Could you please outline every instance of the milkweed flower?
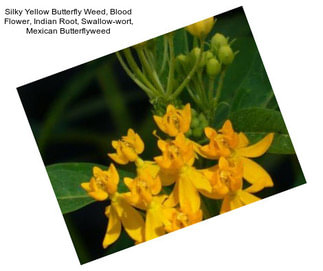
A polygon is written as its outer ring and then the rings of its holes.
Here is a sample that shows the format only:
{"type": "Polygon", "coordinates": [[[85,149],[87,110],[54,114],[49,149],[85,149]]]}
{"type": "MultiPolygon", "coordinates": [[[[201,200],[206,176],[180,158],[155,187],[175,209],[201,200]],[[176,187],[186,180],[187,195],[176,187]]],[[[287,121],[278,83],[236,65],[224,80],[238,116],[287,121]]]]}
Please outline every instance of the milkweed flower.
{"type": "Polygon", "coordinates": [[[167,219],[167,223],[165,226],[165,230],[168,232],[172,232],[177,230],[188,226],[198,222],[202,221],[202,211],[200,210],[196,211],[198,212],[193,213],[186,209],[173,208],[169,208],[164,210],[164,213],[167,219]]]}
{"type": "Polygon", "coordinates": [[[200,38],[205,38],[209,33],[212,29],[215,23],[215,21],[213,17],[211,17],[206,19],[190,25],[186,27],[186,30],[190,32],[193,36],[200,38]]]}
{"type": "Polygon", "coordinates": [[[209,169],[203,170],[204,174],[209,177],[208,178],[212,187],[212,192],[210,193],[202,191],[202,194],[209,198],[218,199],[223,199],[220,214],[240,207],[259,200],[261,199],[257,197],[248,192],[246,188],[245,190],[242,189],[243,183],[242,176],[243,178],[243,165],[241,161],[231,160],[221,157],[217,165],[209,169]]]}
{"type": "Polygon", "coordinates": [[[109,218],[107,230],[103,242],[103,247],[106,248],[113,243],[119,238],[121,231],[121,224],[129,236],[138,243],[143,241],[144,221],[142,217],[126,200],[123,196],[124,195],[117,192],[117,189],[119,181],[119,175],[113,163],[111,164],[108,170],[105,171],[97,167],[93,167],[93,176],[88,183],[82,183],[81,187],[87,191],[90,196],[99,201],[105,200],[109,198],[111,200],[111,204],[106,207],[105,215],[109,218]]]}
{"type": "Polygon", "coordinates": [[[185,133],[189,130],[191,121],[191,111],[190,104],[186,104],[183,109],[176,109],[173,105],[169,104],[167,107],[166,112],[164,116],[158,116],[154,115],[153,117],[159,129],[170,136],[174,137],[181,133],[185,133]]]}
{"type": "Polygon", "coordinates": [[[158,174],[162,182],[163,186],[167,186],[176,183],[173,190],[166,202],[167,206],[173,207],[179,202],[180,207],[188,209],[193,213],[197,212],[200,208],[200,200],[199,191],[205,190],[206,191],[211,191],[211,187],[206,177],[193,166],[195,158],[195,155],[193,143],[182,134],[178,134],[174,140],[158,140],[158,148],[162,151],[162,155],[155,157],[154,159],[161,169],[158,174]]]}
{"type": "Polygon", "coordinates": [[[244,133],[237,133],[234,131],[230,120],[227,120],[218,133],[215,129],[208,127],[205,128],[206,137],[210,140],[208,144],[200,147],[200,155],[209,159],[217,160],[221,157],[229,158],[234,160],[241,161],[243,165],[243,177],[252,185],[246,190],[253,193],[261,190],[265,187],[269,187],[273,186],[273,182],[269,174],[258,164],[250,159],[248,158],[255,158],[264,154],[270,146],[273,140],[274,134],[270,133],[253,145],[249,145],[249,141],[244,133]]]}
{"type": "Polygon", "coordinates": [[[133,179],[127,177],[123,180],[131,192],[125,193],[125,197],[130,204],[146,212],[146,215],[144,231],[144,240],[147,241],[162,235],[166,233],[165,228],[165,224],[169,224],[166,220],[166,216],[164,214],[164,210],[168,208],[162,204],[168,196],[166,195],[158,195],[161,190],[161,184],[152,179],[149,173],[147,174],[143,174],[133,179]]]}
{"type": "Polygon", "coordinates": [[[140,137],[137,133],[135,133],[133,129],[128,129],[128,131],[127,136],[123,136],[120,140],[113,140],[112,143],[113,148],[116,150],[116,153],[109,153],[108,156],[117,163],[120,164],[124,165],[130,162],[133,162],[137,160],[139,154],[141,154],[144,150],[144,143],[140,137]]]}

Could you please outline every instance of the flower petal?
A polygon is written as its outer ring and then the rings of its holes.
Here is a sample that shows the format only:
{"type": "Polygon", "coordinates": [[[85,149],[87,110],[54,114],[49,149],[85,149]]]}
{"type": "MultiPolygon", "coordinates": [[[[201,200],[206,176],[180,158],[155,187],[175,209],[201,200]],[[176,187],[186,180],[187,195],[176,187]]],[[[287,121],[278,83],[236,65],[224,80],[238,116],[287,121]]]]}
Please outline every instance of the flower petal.
{"type": "Polygon", "coordinates": [[[240,199],[243,203],[245,205],[255,202],[261,199],[251,194],[244,190],[243,190],[241,191],[240,192],[240,199]]]}
{"type": "Polygon", "coordinates": [[[221,207],[220,214],[222,214],[231,210],[230,205],[230,198],[227,194],[223,200],[221,207]]]}
{"type": "Polygon", "coordinates": [[[264,154],[268,149],[273,141],[274,133],[270,133],[262,139],[256,143],[250,146],[237,149],[237,153],[240,157],[241,156],[252,158],[258,157],[264,154]]]}
{"type": "Polygon", "coordinates": [[[203,190],[201,191],[212,192],[212,188],[209,181],[206,176],[194,168],[192,167],[190,167],[185,173],[181,173],[186,175],[186,176],[191,182],[198,191],[203,190]]]}
{"type": "Polygon", "coordinates": [[[123,165],[127,164],[130,161],[123,155],[124,156],[119,155],[116,153],[109,153],[108,156],[117,163],[123,165]]]}
{"type": "Polygon", "coordinates": [[[163,122],[163,118],[159,116],[155,115],[154,114],[153,118],[157,125],[159,129],[165,133],[165,130],[166,132],[165,126],[163,122]]]}
{"type": "Polygon", "coordinates": [[[121,223],[113,207],[111,208],[110,209],[108,205],[109,211],[109,218],[107,230],[103,241],[103,247],[106,248],[113,243],[119,238],[121,231],[121,223]]]}
{"type": "Polygon", "coordinates": [[[261,190],[265,187],[271,187],[273,186],[273,182],[269,174],[258,164],[250,159],[242,157],[240,158],[243,163],[243,177],[252,185],[245,190],[246,191],[253,193],[257,192],[261,190]]]}
{"type": "Polygon", "coordinates": [[[192,212],[194,212],[193,213],[198,211],[200,207],[200,196],[197,190],[194,186],[189,177],[188,179],[186,175],[181,175],[179,180],[178,183],[179,201],[181,208],[186,208],[192,212]]]}
{"type": "Polygon", "coordinates": [[[125,230],[131,238],[137,242],[142,242],[143,240],[144,221],[140,213],[131,206],[129,204],[124,198],[120,197],[116,202],[112,202],[112,204],[119,218],[120,219],[125,230]]]}
{"type": "Polygon", "coordinates": [[[89,195],[93,198],[98,201],[103,201],[107,199],[108,197],[108,193],[102,190],[95,190],[97,191],[88,192],[89,195]]]}
{"type": "Polygon", "coordinates": [[[162,212],[161,208],[153,208],[148,210],[146,214],[145,234],[145,241],[147,241],[162,235],[165,234],[164,226],[162,217],[162,212]]]}
{"type": "Polygon", "coordinates": [[[173,207],[177,205],[179,201],[178,196],[178,182],[176,182],[172,192],[171,193],[168,197],[166,201],[164,202],[164,206],[169,207],[173,207]]]}

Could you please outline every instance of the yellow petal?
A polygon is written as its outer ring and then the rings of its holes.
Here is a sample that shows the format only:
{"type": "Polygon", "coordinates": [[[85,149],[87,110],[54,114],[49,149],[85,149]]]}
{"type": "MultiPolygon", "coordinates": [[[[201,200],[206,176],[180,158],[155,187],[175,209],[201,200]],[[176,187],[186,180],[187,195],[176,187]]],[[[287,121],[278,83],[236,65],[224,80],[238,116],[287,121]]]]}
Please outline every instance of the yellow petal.
{"type": "Polygon", "coordinates": [[[240,148],[245,147],[249,144],[249,140],[248,139],[244,133],[240,132],[238,135],[238,143],[237,148],[240,148]]]}
{"type": "Polygon", "coordinates": [[[190,179],[184,175],[182,176],[181,176],[178,182],[179,201],[181,208],[187,208],[193,213],[198,211],[200,207],[200,196],[197,190],[192,183],[190,179]]]}
{"type": "Polygon", "coordinates": [[[87,183],[81,183],[81,187],[88,192],[90,192],[92,190],[90,184],[90,182],[85,182],[87,183]]]}
{"type": "Polygon", "coordinates": [[[127,164],[129,161],[126,157],[122,155],[118,155],[117,153],[109,153],[108,156],[117,163],[123,165],[127,164]]]}
{"type": "Polygon", "coordinates": [[[123,149],[123,153],[126,158],[130,161],[132,161],[132,162],[136,160],[138,156],[134,149],[129,147],[124,147],[123,149]]]}
{"type": "Polygon", "coordinates": [[[172,184],[177,180],[178,176],[177,174],[172,174],[168,172],[166,171],[168,170],[160,170],[160,173],[159,171],[158,175],[163,186],[168,186],[172,184]]]}
{"type": "Polygon", "coordinates": [[[113,207],[115,210],[119,218],[120,219],[125,230],[131,238],[137,242],[142,242],[143,240],[144,221],[142,217],[138,211],[137,211],[131,206],[129,204],[125,199],[120,197],[117,202],[112,202],[113,207]]]}
{"type": "Polygon", "coordinates": [[[168,197],[164,204],[164,206],[169,207],[173,207],[177,205],[179,201],[178,196],[178,182],[176,182],[172,192],[171,193],[168,197]]]}
{"type": "Polygon", "coordinates": [[[135,149],[137,154],[141,154],[144,150],[144,143],[141,138],[138,134],[135,134],[135,149]]]}
{"type": "Polygon", "coordinates": [[[108,193],[102,190],[95,190],[97,191],[88,192],[89,195],[93,198],[98,201],[103,201],[107,199],[108,197],[108,193]]]}
{"type": "Polygon", "coordinates": [[[163,122],[163,118],[159,116],[154,115],[153,117],[155,122],[156,122],[157,125],[159,129],[165,133],[166,133],[165,129],[166,130],[163,122]]]}
{"type": "Polygon", "coordinates": [[[162,216],[162,212],[161,208],[153,208],[148,210],[146,214],[145,234],[145,240],[147,241],[162,235],[165,234],[165,233],[162,216]]]}
{"type": "Polygon", "coordinates": [[[231,210],[230,203],[230,197],[228,196],[226,196],[223,200],[221,207],[220,214],[222,214],[231,210]]]}
{"type": "Polygon", "coordinates": [[[246,191],[243,190],[239,192],[240,199],[243,203],[245,205],[255,202],[261,199],[251,194],[246,191]]]}
{"type": "Polygon", "coordinates": [[[273,186],[273,182],[269,174],[258,164],[250,159],[242,157],[241,156],[241,160],[243,163],[243,177],[252,185],[245,190],[252,193],[253,193],[257,192],[261,190],[265,187],[271,187],[273,186]]]}
{"type": "Polygon", "coordinates": [[[184,133],[185,133],[189,130],[191,121],[191,110],[189,102],[188,105],[187,103],[183,109],[183,116],[184,124],[181,132],[184,133]]]}
{"type": "Polygon", "coordinates": [[[103,241],[103,247],[106,248],[113,243],[119,238],[121,231],[121,223],[114,209],[115,208],[109,208],[109,218],[107,230],[103,241]]]}
{"type": "Polygon", "coordinates": [[[272,133],[270,133],[262,139],[256,143],[250,146],[241,148],[237,150],[237,154],[240,156],[242,156],[252,158],[258,157],[262,155],[267,151],[271,144],[273,140],[274,134],[272,133]]]}
{"type": "Polygon", "coordinates": [[[209,181],[208,180],[203,174],[192,167],[190,167],[184,174],[185,174],[187,178],[191,181],[195,188],[200,191],[212,192],[212,188],[209,181]]]}

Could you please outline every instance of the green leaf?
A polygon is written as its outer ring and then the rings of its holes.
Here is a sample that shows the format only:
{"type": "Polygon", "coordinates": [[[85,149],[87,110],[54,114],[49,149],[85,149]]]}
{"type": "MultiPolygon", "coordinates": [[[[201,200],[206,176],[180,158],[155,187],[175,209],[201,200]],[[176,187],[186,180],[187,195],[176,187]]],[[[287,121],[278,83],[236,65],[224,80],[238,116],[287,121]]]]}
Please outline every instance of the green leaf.
{"type": "Polygon", "coordinates": [[[229,118],[232,122],[233,126],[236,131],[249,132],[273,132],[287,134],[287,129],[283,120],[281,113],[277,111],[269,109],[259,108],[251,108],[247,109],[244,109],[231,113],[229,118]]]}
{"type": "MultiPolygon", "coordinates": [[[[88,182],[92,176],[92,170],[94,166],[100,167],[102,169],[106,170],[109,168],[106,166],[90,163],[60,163],[58,164],[54,164],[46,167],[49,177],[62,212],[64,214],[77,210],[95,201],[93,198],[89,197],[85,190],[80,187],[81,183],[88,182]]],[[[129,191],[128,190],[123,181],[123,177],[133,177],[134,174],[122,170],[118,170],[120,178],[119,182],[118,191],[123,192],[129,191]]]]}
{"type": "Polygon", "coordinates": [[[295,153],[293,146],[283,119],[281,113],[278,111],[262,108],[247,108],[249,109],[244,109],[231,113],[229,117],[232,122],[234,129],[239,132],[245,132],[251,143],[251,144],[256,142],[263,138],[267,133],[274,132],[275,134],[273,142],[268,152],[272,153],[281,154],[291,154],[295,153]]]}
{"type": "MultiPolygon", "coordinates": [[[[283,134],[275,133],[274,139],[270,147],[267,152],[269,153],[282,154],[294,154],[295,152],[290,138],[288,134],[283,134]]],[[[253,144],[257,142],[267,135],[267,133],[253,133],[247,132],[246,135],[248,138],[250,142],[250,144],[253,144]]]]}
{"type": "Polygon", "coordinates": [[[214,119],[213,123],[213,127],[214,127],[218,129],[222,126],[226,119],[228,119],[229,111],[230,113],[230,106],[228,103],[224,102],[220,102],[217,107],[216,110],[214,119]]]}

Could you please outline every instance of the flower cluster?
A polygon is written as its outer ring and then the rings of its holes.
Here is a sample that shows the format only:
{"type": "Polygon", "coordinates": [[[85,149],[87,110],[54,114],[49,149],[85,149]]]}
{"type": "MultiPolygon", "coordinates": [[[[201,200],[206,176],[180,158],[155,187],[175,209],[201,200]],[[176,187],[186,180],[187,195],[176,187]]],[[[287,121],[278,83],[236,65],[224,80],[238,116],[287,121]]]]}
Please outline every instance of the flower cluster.
{"type": "Polygon", "coordinates": [[[134,178],[126,177],[122,180],[130,191],[122,193],[118,191],[119,175],[115,166],[112,162],[107,170],[103,170],[97,167],[93,167],[93,176],[88,183],[82,183],[82,187],[87,191],[90,196],[99,201],[110,200],[105,213],[109,220],[107,230],[103,242],[103,248],[107,247],[116,241],[120,235],[122,226],[135,243],[140,243],[198,222],[203,219],[203,212],[201,206],[201,194],[208,198],[222,200],[220,214],[258,200],[260,199],[252,194],[273,185],[272,179],[264,169],[250,158],[258,157],[265,153],[270,146],[273,139],[272,132],[255,144],[250,145],[245,134],[235,132],[230,121],[226,121],[221,129],[217,131],[210,127],[205,127],[204,132],[209,142],[205,145],[200,145],[187,137],[187,133],[190,129],[192,114],[190,104],[186,104],[181,110],[169,104],[163,116],[153,116],[158,127],[165,135],[165,139],[158,137],[157,143],[160,153],[150,161],[142,160],[139,155],[144,151],[144,143],[138,134],[130,128],[127,135],[111,143],[116,152],[107,154],[114,162],[120,165],[134,163],[136,167],[136,174],[134,178]],[[195,164],[198,159],[209,162],[213,166],[198,168],[195,164]],[[172,191],[167,194],[165,187],[169,187],[172,191]],[[247,187],[243,184],[244,180],[251,185],[247,187]]]}

